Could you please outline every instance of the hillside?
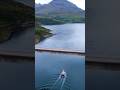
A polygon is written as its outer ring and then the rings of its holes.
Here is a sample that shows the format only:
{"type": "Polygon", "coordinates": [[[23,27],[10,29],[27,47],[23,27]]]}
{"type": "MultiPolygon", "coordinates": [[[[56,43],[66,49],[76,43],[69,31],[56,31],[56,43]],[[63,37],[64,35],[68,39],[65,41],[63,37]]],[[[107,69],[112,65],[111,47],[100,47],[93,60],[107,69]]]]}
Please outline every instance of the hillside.
{"type": "MultiPolygon", "coordinates": [[[[39,17],[39,19],[44,18],[44,21],[48,20],[48,18],[52,20],[61,22],[64,23],[74,23],[85,22],[85,11],[79,8],[74,4],[66,0],[54,0],[52,1],[48,4],[41,5],[37,4],[35,6],[35,13],[36,17],[39,17]]],[[[44,22],[42,22],[43,20],[40,22],[44,24],[45,24],[44,22]]],[[[46,23],[47,24],[48,24],[50,23],[46,23]]],[[[54,21],[50,21],[52,22],[54,21]]]]}
{"type": "Polygon", "coordinates": [[[6,3],[6,0],[2,1],[0,1],[0,12],[1,10],[0,16],[0,20],[1,24],[2,22],[6,23],[4,22],[11,24],[19,25],[24,23],[27,22],[33,22],[34,20],[33,21],[34,15],[34,8],[32,8],[28,6],[27,6],[24,4],[17,2],[13,0],[7,1],[6,3]]]}
{"type": "Polygon", "coordinates": [[[48,37],[52,36],[52,33],[50,32],[51,31],[45,28],[40,26],[36,26],[35,33],[35,43],[37,43],[43,40],[48,37]]]}
{"type": "Polygon", "coordinates": [[[0,42],[5,40],[9,39],[9,36],[10,38],[12,32],[19,30],[22,30],[19,28],[24,28],[29,26],[33,24],[34,22],[34,10],[33,8],[21,3],[17,2],[13,0],[8,0],[10,1],[6,0],[2,0],[1,2],[0,0],[0,12],[1,10],[0,15],[0,42]]]}
{"type": "Polygon", "coordinates": [[[64,22],[60,20],[52,19],[54,18],[44,17],[37,17],[35,18],[36,22],[38,22],[40,24],[46,25],[44,24],[48,25],[61,24],[65,23],[64,22]]]}

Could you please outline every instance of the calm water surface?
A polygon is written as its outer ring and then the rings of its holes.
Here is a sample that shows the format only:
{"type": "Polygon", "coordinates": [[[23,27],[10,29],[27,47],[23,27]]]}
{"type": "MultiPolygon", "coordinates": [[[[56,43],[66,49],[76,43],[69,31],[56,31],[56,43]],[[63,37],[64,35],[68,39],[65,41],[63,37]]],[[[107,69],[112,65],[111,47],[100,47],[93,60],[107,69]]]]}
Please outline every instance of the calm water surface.
{"type": "Polygon", "coordinates": [[[86,73],[85,77],[86,81],[85,80],[86,84],[85,84],[86,86],[86,90],[120,90],[120,65],[118,64],[93,64],[87,65],[86,63],[86,68],[85,73],[86,73]]]}
{"type": "MultiPolygon", "coordinates": [[[[35,84],[36,90],[85,90],[85,58],[84,56],[80,56],[69,54],[50,53],[44,52],[36,52],[35,55],[35,84]],[[67,74],[67,76],[64,81],[61,77],[60,79],[59,76],[63,69],[64,69],[67,74]]],[[[53,37],[48,38],[42,42],[36,45],[36,48],[40,47],[43,48],[59,48],[71,50],[78,50],[82,52],[85,52],[85,24],[81,24],[77,23],[76,24],[72,24],[56,25],[46,25],[43,27],[50,29],[55,35],[51,36],[53,37]]]]}
{"type": "Polygon", "coordinates": [[[35,72],[34,67],[34,59],[19,58],[13,57],[1,57],[0,55],[0,90],[34,90],[34,70],[35,72]]]}
{"type": "Polygon", "coordinates": [[[38,44],[36,45],[36,49],[37,47],[46,48],[59,48],[66,49],[77,50],[81,50],[79,51],[84,52],[85,50],[85,24],[75,23],[76,24],[71,24],[55,25],[48,25],[42,26],[48,29],[52,30],[52,33],[55,34],[55,35],[38,44]]]}
{"type": "MultiPolygon", "coordinates": [[[[83,56],[78,56],[62,54],[53,53],[55,54],[49,53],[43,53],[45,52],[41,53],[37,52],[34,54],[36,55],[35,70],[35,74],[36,90],[42,90],[39,88],[51,88],[54,84],[57,79],[58,79],[59,75],[63,69],[66,71],[67,75],[66,80],[63,86],[62,90],[85,90],[84,86],[85,80],[85,60],[84,62],[85,57],[83,56]]],[[[58,82],[52,90],[60,90],[61,84],[62,80],[59,80],[58,82]]]]}

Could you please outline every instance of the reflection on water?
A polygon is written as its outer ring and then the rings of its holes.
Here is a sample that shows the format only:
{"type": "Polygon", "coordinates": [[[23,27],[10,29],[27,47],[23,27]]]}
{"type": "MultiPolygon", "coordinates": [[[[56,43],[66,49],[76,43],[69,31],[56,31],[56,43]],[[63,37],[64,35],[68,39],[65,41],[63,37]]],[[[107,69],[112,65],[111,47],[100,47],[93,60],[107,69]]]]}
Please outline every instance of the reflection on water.
{"type": "MultiPolygon", "coordinates": [[[[78,55],[61,53],[35,52],[35,84],[36,90],[85,90],[85,57],[83,56],[78,55]],[[63,72],[64,73],[62,76],[61,74],[62,70],[63,72]],[[64,75],[65,73],[67,74],[65,75],[64,75]]],[[[45,25],[44,27],[49,29],[52,30],[53,34],[56,34],[51,37],[46,39],[35,46],[37,48],[45,48],[56,49],[75,50],[83,52],[85,52],[85,24],[78,23],[74,23],[75,24],[52,25],[45,25]]]]}
{"type": "Polygon", "coordinates": [[[44,27],[49,29],[53,31],[52,32],[56,35],[51,36],[53,37],[48,38],[42,42],[36,45],[36,47],[47,48],[62,48],[66,50],[66,49],[70,50],[70,49],[74,50],[78,50],[82,52],[85,52],[85,24],[83,23],[84,24],[80,23],[73,23],[75,24],[71,24],[55,25],[45,25],[44,27]]]}
{"type": "Polygon", "coordinates": [[[35,63],[35,84],[36,90],[85,90],[85,83],[84,85],[85,81],[85,57],[83,56],[61,54],[57,54],[44,52],[36,52],[35,55],[36,60],[35,63]],[[60,78],[60,75],[63,70],[64,70],[67,75],[66,77],[62,76],[60,78]]]}
{"type": "Polygon", "coordinates": [[[120,85],[119,87],[120,81],[120,65],[118,64],[106,64],[100,63],[102,64],[98,63],[87,63],[86,66],[86,90],[120,90],[120,85]]]}
{"type": "Polygon", "coordinates": [[[0,90],[10,90],[8,89],[15,90],[34,90],[34,83],[33,85],[34,77],[34,59],[26,58],[8,57],[0,56],[0,85],[1,83],[0,88],[0,90]]]}

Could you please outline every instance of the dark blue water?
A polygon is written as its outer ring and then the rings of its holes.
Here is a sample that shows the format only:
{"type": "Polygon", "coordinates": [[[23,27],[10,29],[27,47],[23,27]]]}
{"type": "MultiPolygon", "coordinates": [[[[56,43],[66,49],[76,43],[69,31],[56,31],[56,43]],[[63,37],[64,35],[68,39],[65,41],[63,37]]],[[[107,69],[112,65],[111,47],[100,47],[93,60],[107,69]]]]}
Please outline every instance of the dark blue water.
{"type": "Polygon", "coordinates": [[[34,67],[34,59],[21,58],[11,57],[6,57],[8,56],[4,57],[0,56],[0,90],[34,90],[34,70],[35,72],[34,67]]]}
{"type": "Polygon", "coordinates": [[[86,70],[85,74],[86,73],[85,77],[86,81],[85,80],[86,84],[85,83],[86,87],[85,85],[86,89],[87,90],[120,90],[120,65],[118,64],[101,64],[97,63],[99,64],[89,64],[87,65],[86,63],[86,68],[85,72],[86,70]]]}
{"type": "MultiPolygon", "coordinates": [[[[36,90],[85,90],[85,58],[86,57],[82,56],[75,55],[69,54],[51,53],[45,52],[36,52],[35,55],[35,84],[36,90]],[[59,76],[62,71],[63,70],[67,73],[67,77],[63,78],[59,78],[59,76]]],[[[43,27],[50,29],[55,35],[51,36],[53,37],[48,38],[45,40],[36,45],[36,48],[49,48],[58,49],[60,48],[70,50],[78,50],[82,52],[85,52],[85,24],[75,23],[77,24],[73,24],[55,25],[47,25],[43,27]]]]}
{"type": "MultiPolygon", "coordinates": [[[[63,84],[63,89],[61,90],[85,90],[84,84],[85,82],[85,60],[84,62],[85,57],[83,56],[67,55],[66,54],[44,53],[36,52],[35,55],[36,60],[35,65],[35,78],[36,86],[36,90],[40,90],[40,88],[44,88],[44,86],[49,88],[53,87],[52,86],[59,76],[59,75],[63,69],[64,69],[67,74],[67,76],[64,86],[63,84]]],[[[51,89],[54,90],[60,90],[60,86],[61,86],[58,82],[55,87],[58,89],[51,89]]]]}

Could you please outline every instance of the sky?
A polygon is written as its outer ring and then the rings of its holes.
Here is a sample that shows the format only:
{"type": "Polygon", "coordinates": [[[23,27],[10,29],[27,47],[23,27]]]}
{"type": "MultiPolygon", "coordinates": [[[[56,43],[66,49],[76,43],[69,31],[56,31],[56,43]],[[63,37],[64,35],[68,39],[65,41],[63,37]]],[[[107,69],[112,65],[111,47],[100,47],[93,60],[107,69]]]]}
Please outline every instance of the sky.
{"type": "MultiPolygon", "coordinates": [[[[80,8],[84,9],[85,11],[85,0],[67,0],[75,4],[80,8]]],[[[45,4],[46,4],[52,1],[53,0],[35,0],[36,3],[45,4]]]]}

